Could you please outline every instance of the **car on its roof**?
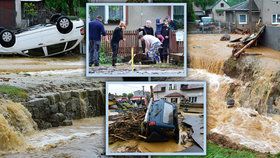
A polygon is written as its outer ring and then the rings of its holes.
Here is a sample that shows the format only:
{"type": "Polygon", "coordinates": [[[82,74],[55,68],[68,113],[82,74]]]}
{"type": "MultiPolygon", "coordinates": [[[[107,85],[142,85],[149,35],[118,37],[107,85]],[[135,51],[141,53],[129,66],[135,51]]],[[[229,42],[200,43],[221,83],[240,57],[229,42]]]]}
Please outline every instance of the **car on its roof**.
{"type": "Polygon", "coordinates": [[[163,99],[159,99],[161,100],[151,101],[149,103],[145,117],[145,118],[141,125],[141,134],[147,137],[146,141],[150,142],[155,141],[167,141],[172,135],[178,144],[179,140],[179,136],[178,117],[177,106],[172,103],[168,102],[163,99]]]}
{"type": "Polygon", "coordinates": [[[50,23],[37,25],[24,29],[17,31],[13,31],[0,27],[0,54],[19,54],[27,56],[51,56],[63,53],[69,51],[73,49],[80,43],[84,36],[84,22],[80,19],[69,20],[69,17],[64,16],[56,14],[51,17],[50,23]]]}

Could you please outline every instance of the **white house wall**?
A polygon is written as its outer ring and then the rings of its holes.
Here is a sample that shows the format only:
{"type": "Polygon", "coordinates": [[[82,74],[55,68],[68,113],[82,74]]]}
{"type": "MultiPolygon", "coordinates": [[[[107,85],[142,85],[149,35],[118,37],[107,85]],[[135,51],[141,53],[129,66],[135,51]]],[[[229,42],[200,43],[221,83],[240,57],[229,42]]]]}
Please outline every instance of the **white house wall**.
{"type": "Polygon", "coordinates": [[[230,7],[226,2],[222,0],[223,1],[221,1],[215,5],[212,9],[212,14],[211,14],[213,18],[215,21],[224,22],[226,21],[226,17],[225,12],[222,12],[220,17],[219,15],[220,14],[216,12],[217,8],[219,10],[223,9],[224,10],[230,8],[230,7]],[[224,3],[224,7],[221,7],[221,3],[224,3]]]}

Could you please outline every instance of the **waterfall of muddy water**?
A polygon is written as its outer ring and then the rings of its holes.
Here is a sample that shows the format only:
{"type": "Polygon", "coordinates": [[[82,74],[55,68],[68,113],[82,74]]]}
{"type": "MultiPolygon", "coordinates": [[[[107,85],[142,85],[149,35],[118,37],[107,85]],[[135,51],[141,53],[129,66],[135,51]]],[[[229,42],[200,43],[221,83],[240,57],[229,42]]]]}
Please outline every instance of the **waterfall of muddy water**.
{"type": "Polygon", "coordinates": [[[208,71],[209,72],[217,74],[223,74],[223,70],[222,69],[224,64],[224,60],[212,59],[211,59],[204,57],[197,57],[191,56],[190,59],[191,63],[190,61],[190,67],[193,68],[200,69],[204,69],[208,71]]]}
{"type": "Polygon", "coordinates": [[[25,135],[32,134],[35,130],[37,127],[36,123],[32,120],[31,114],[28,111],[23,105],[9,101],[0,100],[0,151],[15,150],[23,149],[26,144],[23,135],[25,135]]]}
{"type": "Polygon", "coordinates": [[[251,105],[253,104],[261,106],[257,108],[262,108],[260,111],[265,111],[267,107],[265,106],[270,87],[271,85],[270,76],[267,77],[264,75],[251,83],[252,92],[247,94],[245,89],[248,83],[243,86],[241,81],[227,77],[226,75],[219,75],[207,72],[206,70],[194,69],[190,69],[187,80],[205,80],[207,83],[207,119],[208,133],[217,133],[228,137],[232,142],[243,145],[250,149],[261,152],[270,152],[275,154],[280,152],[280,116],[268,117],[266,113],[260,114],[260,112],[256,110],[256,106],[251,105]],[[226,99],[226,95],[230,88],[230,84],[240,85],[235,91],[233,98],[235,99],[236,107],[232,108],[227,108],[226,99]],[[262,102],[258,101],[262,99],[262,102]]]}
{"type": "Polygon", "coordinates": [[[6,153],[2,155],[8,158],[19,157],[86,157],[100,157],[103,152],[104,154],[104,132],[104,117],[96,117],[94,118],[89,118],[78,120],[73,120],[73,125],[64,127],[52,128],[45,130],[37,131],[32,134],[25,137],[25,143],[28,147],[25,151],[21,151],[17,153],[6,153]]]}

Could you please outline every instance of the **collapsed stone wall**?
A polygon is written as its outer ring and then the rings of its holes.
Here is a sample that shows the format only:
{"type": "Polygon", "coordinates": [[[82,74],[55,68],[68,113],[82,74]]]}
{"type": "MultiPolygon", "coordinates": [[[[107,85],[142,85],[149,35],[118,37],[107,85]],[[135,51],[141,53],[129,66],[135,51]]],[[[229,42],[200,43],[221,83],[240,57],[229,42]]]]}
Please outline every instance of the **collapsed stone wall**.
{"type": "Polygon", "coordinates": [[[260,61],[253,57],[248,56],[244,56],[238,59],[231,58],[225,61],[223,68],[224,73],[228,76],[237,79],[241,82],[231,84],[226,95],[226,99],[234,99],[240,106],[253,108],[261,114],[280,114],[280,71],[276,72],[269,71],[265,69],[261,69],[261,66],[259,66],[260,61]]]}
{"type": "Polygon", "coordinates": [[[90,117],[100,116],[105,114],[105,97],[103,92],[103,88],[94,88],[90,89],[83,89],[64,91],[56,92],[52,92],[38,95],[34,98],[22,104],[30,111],[30,112],[34,121],[38,124],[38,129],[43,129],[60,126],[72,125],[72,119],[80,119],[90,117]]]}

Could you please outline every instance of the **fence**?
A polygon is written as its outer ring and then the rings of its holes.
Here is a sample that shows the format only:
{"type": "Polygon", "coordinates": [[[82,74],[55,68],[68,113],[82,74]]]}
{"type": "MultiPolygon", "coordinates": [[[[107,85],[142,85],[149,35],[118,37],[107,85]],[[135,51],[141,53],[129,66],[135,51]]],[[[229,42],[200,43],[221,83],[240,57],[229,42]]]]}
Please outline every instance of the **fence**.
{"type": "MultiPolygon", "coordinates": [[[[131,55],[131,48],[134,47],[134,52],[136,53],[140,52],[141,49],[140,44],[138,37],[138,31],[125,31],[124,34],[124,38],[127,40],[124,42],[120,42],[119,50],[118,54],[123,57],[126,57],[131,55]]],[[[184,42],[177,42],[176,39],[176,32],[174,31],[175,32],[170,32],[170,41],[169,39],[170,45],[170,53],[183,53],[184,51],[184,42]]],[[[107,35],[109,40],[108,42],[104,41],[103,40],[105,51],[106,53],[112,52],[110,44],[110,41],[112,37],[113,31],[109,30],[111,31],[107,31],[107,35]]]]}
{"type": "Polygon", "coordinates": [[[210,24],[202,26],[199,23],[195,22],[189,22],[188,25],[188,33],[191,34],[219,34],[230,33],[235,29],[235,25],[231,23],[214,22],[210,24]]]}

